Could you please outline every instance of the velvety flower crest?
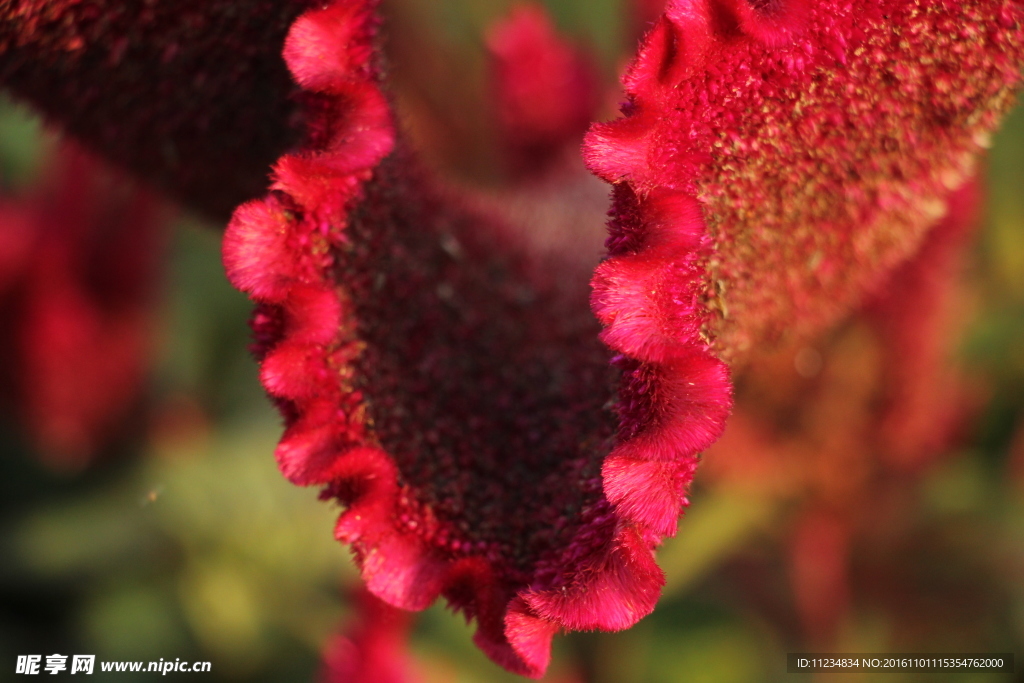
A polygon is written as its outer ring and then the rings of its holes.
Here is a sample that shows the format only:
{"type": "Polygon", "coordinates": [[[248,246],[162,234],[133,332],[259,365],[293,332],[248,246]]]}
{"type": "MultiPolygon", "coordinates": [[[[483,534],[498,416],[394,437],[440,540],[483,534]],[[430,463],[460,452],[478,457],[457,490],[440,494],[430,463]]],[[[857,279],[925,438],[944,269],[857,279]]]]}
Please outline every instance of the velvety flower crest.
{"type": "Polygon", "coordinates": [[[559,629],[625,628],[653,609],[663,579],[650,551],[674,527],[699,450],[716,439],[729,408],[726,369],[701,347],[662,356],[658,368],[621,357],[612,367],[589,312],[584,286],[570,295],[528,277],[538,269],[492,217],[474,214],[428,183],[401,145],[393,152],[394,131],[378,82],[372,49],[374,17],[363,3],[339,3],[300,17],[286,41],[285,56],[297,80],[312,94],[313,132],[307,149],[277,163],[272,195],[239,208],[225,238],[224,261],[232,282],[261,302],[253,318],[264,385],[280,404],[289,424],[276,454],[282,469],[295,483],[326,485],[326,494],[346,504],[336,535],[353,546],[370,591],[396,606],[421,610],[440,594],[479,623],[476,641],[491,657],[511,669],[537,677],[547,666],[551,636],[559,629]],[[609,466],[616,479],[606,497],[600,467],[615,438],[613,378],[620,367],[628,371],[618,455],[609,466]],[[630,486],[656,486],[648,501],[629,498],[630,486]]]}
{"type": "MultiPolygon", "coordinates": [[[[1004,0],[920,4],[906,0],[816,1],[679,0],[671,3],[644,40],[627,77],[622,119],[592,127],[583,153],[592,171],[613,185],[608,258],[596,271],[589,294],[577,263],[563,254],[537,255],[496,215],[428,178],[396,129],[376,58],[374,3],[347,0],[304,13],[291,28],[283,54],[295,79],[305,92],[310,132],[304,148],[277,161],[270,194],[238,208],[225,236],[224,261],[230,280],[259,303],[252,320],[263,383],[286,417],[286,432],[275,454],[285,476],[345,505],[335,535],[352,546],[369,591],[393,606],[421,610],[440,595],[478,624],[475,642],[499,664],[529,676],[543,675],[557,630],[624,629],[652,610],[664,579],[652,552],[675,527],[699,454],[720,436],[733,399],[726,360],[740,360],[759,344],[820,329],[860,302],[890,269],[913,253],[944,209],[945,196],[972,172],[972,159],[1012,100],[1024,61],[1020,2],[1004,0]]],[[[578,62],[528,15],[491,37],[495,55],[556,54],[559,67],[544,92],[573,81],[578,62]]],[[[510,62],[504,88],[524,138],[543,136],[510,62]]],[[[574,124],[575,106],[552,113],[558,135],[574,124]]]]}
{"type": "MultiPolygon", "coordinates": [[[[664,193],[692,204],[691,214],[699,213],[711,245],[700,259],[697,276],[688,268],[663,276],[688,292],[692,276],[702,280],[701,300],[711,317],[701,326],[725,360],[746,356],[760,343],[811,333],[853,309],[886,271],[910,256],[945,209],[945,197],[972,175],[976,157],[1019,91],[1024,53],[1021,3],[1010,0],[917,3],[899,0],[829,2],[805,0],[689,0],[670,3],[647,37],[625,79],[628,100],[621,120],[593,126],[584,153],[593,171],[615,185],[625,206],[617,213],[640,212],[639,224],[658,224],[662,202],[664,193]]],[[[595,282],[598,310],[614,331],[615,301],[605,301],[606,283],[635,279],[625,270],[630,260],[614,258],[602,267],[595,282]]],[[[649,237],[629,224],[613,232],[612,255],[639,250],[649,237]]],[[[680,316],[663,303],[650,320],[670,320],[680,316]]],[[[667,337],[692,328],[691,321],[663,329],[667,337]]],[[[664,287],[656,289],[666,302],[676,300],[664,287]]]]}

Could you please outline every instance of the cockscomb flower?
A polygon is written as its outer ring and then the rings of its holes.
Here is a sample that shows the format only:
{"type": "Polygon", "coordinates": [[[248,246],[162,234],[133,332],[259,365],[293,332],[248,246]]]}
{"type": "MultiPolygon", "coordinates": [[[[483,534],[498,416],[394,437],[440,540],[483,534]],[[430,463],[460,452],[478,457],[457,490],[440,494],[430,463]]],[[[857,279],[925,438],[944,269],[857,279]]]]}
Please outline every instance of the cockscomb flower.
{"type": "Polygon", "coordinates": [[[481,215],[426,179],[395,132],[373,53],[375,21],[368,3],[342,2],[301,16],[286,41],[285,57],[295,78],[314,98],[311,139],[305,151],[283,157],[275,167],[272,195],[238,209],[225,237],[225,263],[231,280],[261,303],[254,318],[264,384],[281,406],[289,424],[277,454],[282,469],[295,483],[319,485],[345,505],[337,537],[352,544],[370,590],[393,605],[419,610],[441,594],[478,623],[477,644],[511,670],[537,677],[546,669],[551,635],[561,629],[623,629],[652,609],[663,580],[650,552],[674,529],[699,452],[717,439],[732,401],[724,358],[739,358],[758,341],[819,328],[859,301],[879,277],[911,253],[943,209],[944,196],[970,172],[979,143],[1011,101],[1022,57],[1019,7],[1001,2],[919,7],[905,3],[670,3],[626,77],[625,118],[593,127],[583,153],[593,170],[615,186],[608,259],[597,269],[592,300],[611,358],[596,344],[569,254],[533,258],[495,216],[481,215]]]}
{"type": "Polygon", "coordinates": [[[156,197],[68,142],[62,142],[51,163],[46,179],[27,198],[4,198],[0,214],[0,227],[7,247],[0,289],[0,315],[4,322],[4,383],[7,407],[21,419],[40,454],[54,466],[74,469],[82,466],[113,437],[139,397],[148,364],[155,321],[153,308],[167,209],[156,197]]]}
{"type": "Polygon", "coordinates": [[[578,627],[624,627],[652,608],[661,579],[641,530],[620,521],[601,493],[599,457],[614,432],[604,404],[612,397],[606,358],[587,307],[585,274],[578,272],[574,291],[558,291],[540,279],[558,265],[530,262],[495,219],[462,211],[429,186],[405,153],[392,153],[394,130],[372,63],[372,14],[359,4],[341,4],[305,16],[293,27],[284,53],[299,82],[322,95],[316,141],[308,153],[284,157],[275,169],[277,194],[238,209],[225,237],[225,264],[233,281],[263,303],[253,323],[263,347],[262,379],[291,419],[277,454],[283,471],[297,483],[327,485],[327,493],[347,504],[336,534],[353,545],[370,590],[393,605],[422,609],[441,593],[480,624],[475,640],[494,658],[514,670],[538,675],[546,664],[550,639],[562,619],[573,619],[578,627]],[[526,493],[535,503],[524,509],[519,496],[526,493]]]}
{"type": "MultiPolygon", "coordinates": [[[[66,0],[19,2],[0,44],[7,53],[4,77],[54,115],[84,89],[95,105],[79,133],[100,146],[113,144],[107,115],[121,112],[100,74],[111,69],[136,96],[158,90],[144,116],[118,118],[131,132],[118,157],[215,211],[224,203],[170,164],[194,115],[203,134],[187,154],[220,174],[226,148],[280,149],[304,120],[307,142],[275,163],[270,194],[237,208],[225,237],[224,260],[230,280],[258,302],[253,321],[262,382],[280,407],[288,426],[276,453],[282,471],[297,484],[318,486],[345,506],[336,535],[352,545],[369,590],[393,606],[420,610],[440,595],[479,624],[475,640],[494,660],[514,671],[539,677],[547,666],[551,637],[561,629],[624,629],[654,608],[663,579],[652,552],[674,530],[699,453],[719,437],[732,402],[727,363],[741,364],[761,347],[821,329],[858,305],[894,266],[912,255],[944,210],[945,197],[973,172],[973,160],[1014,98],[1024,62],[1024,9],[1018,0],[919,3],[911,0],[673,0],[645,37],[625,79],[623,118],[591,127],[583,153],[589,168],[613,186],[608,255],[587,289],[592,263],[571,247],[540,250],[515,220],[428,176],[398,130],[384,86],[373,1],[338,0],[305,12],[289,28],[283,56],[302,94],[303,111],[281,103],[291,91],[277,70],[265,81],[243,69],[220,79],[181,56],[237,47],[253,52],[252,36],[269,37],[309,4],[254,3],[247,27],[220,44],[218,27],[239,25],[235,3],[222,0],[184,10],[120,8],[104,23],[92,4],[56,19],[66,0]],[[203,74],[192,102],[173,78],[148,81],[130,66],[144,58],[203,74]],[[159,26],[175,28],[119,49],[98,50],[96,38],[135,22],[159,26]],[[169,153],[132,143],[147,117],[169,126],[169,153]],[[210,113],[234,109],[246,122],[221,141],[210,113]],[[53,93],[32,85],[38,72],[82,75],[53,93]]],[[[232,179],[232,197],[247,194],[253,170],[232,179]]],[[[542,32],[520,31],[518,38],[546,40],[542,32]]],[[[536,53],[569,54],[540,44],[536,53]]]]}

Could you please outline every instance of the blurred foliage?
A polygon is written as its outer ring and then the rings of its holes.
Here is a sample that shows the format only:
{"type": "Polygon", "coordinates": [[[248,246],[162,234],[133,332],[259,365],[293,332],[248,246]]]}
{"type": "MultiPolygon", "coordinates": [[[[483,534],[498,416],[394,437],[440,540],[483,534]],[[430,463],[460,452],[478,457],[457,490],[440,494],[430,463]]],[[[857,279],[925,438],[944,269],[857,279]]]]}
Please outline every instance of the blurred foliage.
{"type": "Polygon", "coordinates": [[[46,142],[42,132],[41,122],[24,107],[8,98],[5,93],[0,93],[0,180],[2,189],[6,192],[15,192],[31,183],[39,171],[39,165],[44,157],[46,142]]]}
{"type": "MultiPolygon", "coordinates": [[[[272,455],[281,421],[262,395],[254,364],[246,353],[249,303],[222,278],[218,230],[186,216],[176,228],[166,289],[161,348],[146,401],[147,423],[134,443],[119,445],[98,465],[73,477],[51,473],[38,464],[9,422],[0,434],[0,659],[7,667],[19,653],[93,653],[103,660],[192,659],[214,662],[204,681],[312,681],[323,642],[348,618],[345,590],[357,580],[347,552],[331,538],[334,509],[280,477],[272,455]]],[[[1024,108],[1019,108],[994,140],[988,166],[989,212],[966,284],[974,317],[965,331],[961,357],[981,398],[977,419],[961,445],[918,478],[895,482],[901,504],[874,517],[895,540],[889,547],[853,546],[850,558],[852,598],[833,651],[1024,651],[1024,292],[1024,108]],[[893,575],[912,592],[886,592],[893,575]]],[[[659,555],[668,577],[665,597],[653,615],[622,634],[576,634],[557,640],[550,681],[586,680],[601,683],[736,682],[812,679],[785,673],[785,653],[807,649],[796,611],[786,558],[799,502],[791,492],[707,480],[699,473],[691,509],[659,555]]],[[[510,2],[390,0],[388,8],[467,64],[468,101],[483,105],[482,33],[510,2]]],[[[491,682],[519,680],[492,665],[470,642],[472,629],[439,605],[421,615],[411,646],[425,681],[491,682]]],[[[618,0],[548,2],[560,26],[595,48],[610,82],[633,35],[618,0]]],[[[0,169],[4,191],[13,193],[30,182],[48,148],[37,121],[6,100],[0,102],[0,169]]],[[[399,80],[422,77],[401,52],[401,24],[391,42],[399,80]]],[[[943,681],[1009,681],[1013,675],[942,674],[943,681]]],[[[894,674],[857,680],[899,681],[940,680],[933,674],[894,674]]],[[[413,119],[421,94],[398,93],[413,119]]],[[[489,158],[484,152],[464,170],[489,158]]]]}

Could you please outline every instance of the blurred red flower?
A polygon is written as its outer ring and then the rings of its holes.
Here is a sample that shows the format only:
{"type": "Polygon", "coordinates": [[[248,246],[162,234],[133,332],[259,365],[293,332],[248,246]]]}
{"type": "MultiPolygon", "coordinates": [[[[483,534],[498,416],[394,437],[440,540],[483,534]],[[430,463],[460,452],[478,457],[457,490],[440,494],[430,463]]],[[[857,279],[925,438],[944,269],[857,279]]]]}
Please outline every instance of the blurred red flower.
{"type": "Polygon", "coordinates": [[[57,151],[44,179],[28,197],[4,198],[0,210],[5,261],[0,268],[0,312],[8,334],[4,340],[4,399],[20,418],[40,454],[56,468],[79,469],[118,433],[131,409],[138,402],[151,355],[155,318],[154,304],[160,279],[160,264],[168,211],[158,198],[109,169],[77,147],[65,141],[57,151]]]}
{"type": "Polygon", "coordinates": [[[365,590],[361,590],[352,598],[357,612],[357,619],[344,636],[336,636],[327,646],[320,678],[323,683],[412,683],[416,680],[407,650],[406,640],[412,623],[412,614],[387,604],[365,590]]]}

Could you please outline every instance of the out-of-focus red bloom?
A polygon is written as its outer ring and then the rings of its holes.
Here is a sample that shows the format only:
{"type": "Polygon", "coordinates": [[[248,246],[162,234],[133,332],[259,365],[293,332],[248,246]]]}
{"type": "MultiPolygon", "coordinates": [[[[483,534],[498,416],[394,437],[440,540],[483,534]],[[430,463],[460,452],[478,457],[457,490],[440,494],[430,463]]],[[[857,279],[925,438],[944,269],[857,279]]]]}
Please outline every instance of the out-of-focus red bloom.
{"type": "Polygon", "coordinates": [[[112,436],[138,398],[150,355],[154,318],[153,306],[167,213],[157,199],[70,144],[64,142],[51,164],[45,181],[28,197],[19,200],[5,199],[1,218],[4,240],[18,249],[6,252],[0,301],[5,331],[5,398],[11,410],[18,414],[40,452],[53,465],[73,468],[81,466],[112,436]]]}
{"type": "Polygon", "coordinates": [[[497,114],[503,139],[512,157],[516,170],[523,175],[534,174],[554,156],[560,154],[565,143],[577,140],[588,128],[599,103],[598,80],[595,67],[582,52],[569,45],[557,33],[545,11],[537,5],[522,5],[513,11],[510,17],[493,27],[489,33],[487,43],[492,61],[493,85],[496,96],[497,114]]]}
{"type": "Polygon", "coordinates": [[[357,610],[357,619],[347,636],[336,636],[327,646],[320,678],[321,683],[412,683],[418,679],[414,677],[408,654],[408,637],[412,622],[412,613],[389,605],[365,590],[359,590],[352,601],[357,610]]]}
{"type": "Polygon", "coordinates": [[[885,537],[902,534],[879,529],[879,520],[917,494],[912,483],[954,445],[959,425],[971,406],[969,396],[950,367],[951,315],[962,273],[966,238],[978,224],[978,187],[972,182],[948,196],[949,213],[930,231],[920,252],[882,281],[857,318],[841,330],[816,341],[816,349],[799,342],[771,357],[763,356],[738,379],[737,409],[723,438],[706,454],[703,474],[713,486],[736,487],[781,501],[780,506],[794,510],[788,545],[789,572],[794,605],[807,644],[825,650],[836,647],[842,627],[849,617],[855,590],[852,579],[852,556],[886,541],[885,537]]]}
{"type": "Polygon", "coordinates": [[[845,616],[849,605],[849,530],[845,521],[828,512],[817,510],[804,513],[796,524],[791,543],[791,572],[797,609],[802,619],[809,643],[819,647],[828,647],[835,644],[841,618],[845,616]]]}
{"type": "Polygon", "coordinates": [[[967,246],[980,225],[981,190],[976,180],[949,195],[947,214],[928,234],[918,253],[891,273],[878,287],[866,304],[866,313],[883,339],[886,388],[877,432],[878,446],[891,465],[907,470],[919,469],[947,447],[963,425],[969,405],[964,379],[950,365],[959,313],[956,292],[967,246]]]}

